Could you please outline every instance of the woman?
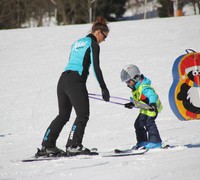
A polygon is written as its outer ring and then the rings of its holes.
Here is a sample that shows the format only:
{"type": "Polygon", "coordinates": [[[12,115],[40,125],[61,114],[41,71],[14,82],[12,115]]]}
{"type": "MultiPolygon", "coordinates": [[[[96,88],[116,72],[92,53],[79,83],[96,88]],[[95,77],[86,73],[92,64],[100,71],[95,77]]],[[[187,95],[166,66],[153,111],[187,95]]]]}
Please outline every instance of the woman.
{"type": "Polygon", "coordinates": [[[105,101],[109,101],[110,97],[109,92],[103,78],[102,72],[99,65],[99,57],[100,49],[99,44],[104,41],[108,35],[109,31],[106,21],[103,17],[99,16],[94,23],[91,30],[91,33],[85,37],[78,40],[72,45],[69,59],[68,63],[63,72],[59,80],[57,88],[58,103],[59,109],[59,113],[57,117],[52,121],[50,125],[47,129],[42,142],[42,148],[39,154],[42,155],[52,154],[56,155],[64,152],[56,147],[56,141],[61,131],[64,126],[69,120],[72,109],[73,106],[77,116],[70,132],[68,140],[66,146],[66,153],[69,155],[90,154],[90,150],[82,145],[82,141],[86,125],[89,118],[89,101],[88,92],[86,86],[86,81],[89,74],[89,68],[92,64],[98,82],[102,91],[102,96],[105,101]]]}

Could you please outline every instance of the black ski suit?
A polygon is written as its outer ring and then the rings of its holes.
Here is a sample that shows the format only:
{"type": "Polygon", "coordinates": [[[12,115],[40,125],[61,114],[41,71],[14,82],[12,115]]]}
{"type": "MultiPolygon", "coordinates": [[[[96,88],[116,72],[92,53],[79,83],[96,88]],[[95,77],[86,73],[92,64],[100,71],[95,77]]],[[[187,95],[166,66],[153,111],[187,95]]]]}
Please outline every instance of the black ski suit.
{"type": "Polygon", "coordinates": [[[89,101],[88,92],[86,87],[86,83],[89,72],[89,68],[91,64],[92,64],[97,79],[99,83],[102,90],[102,96],[105,101],[109,101],[109,92],[104,81],[103,77],[102,72],[99,65],[99,58],[100,48],[94,35],[90,34],[85,37],[86,38],[81,38],[72,45],[70,56],[68,64],[65,69],[60,78],[57,87],[57,91],[59,112],[58,116],[52,121],[50,125],[47,129],[42,142],[42,146],[49,147],[56,147],[56,141],[61,131],[64,126],[69,120],[72,109],[73,106],[77,116],[70,132],[66,147],[74,147],[81,146],[84,133],[87,122],[89,118],[90,111],[89,110],[89,101]]]}

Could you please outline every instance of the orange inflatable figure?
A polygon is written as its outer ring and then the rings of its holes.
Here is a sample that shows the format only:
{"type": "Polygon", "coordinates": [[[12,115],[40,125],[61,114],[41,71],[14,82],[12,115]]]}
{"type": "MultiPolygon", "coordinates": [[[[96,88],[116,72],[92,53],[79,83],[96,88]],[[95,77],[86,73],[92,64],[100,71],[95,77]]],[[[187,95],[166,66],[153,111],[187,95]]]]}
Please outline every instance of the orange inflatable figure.
{"type": "Polygon", "coordinates": [[[173,82],[169,92],[169,100],[171,108],[175,115],[181,120],[189,120],[200,119],[200,53],[198,53],[190,49],[186,49],[187,54],[182,55],[177,58],[174,63],[172,71],[173,77],[173,82]],[[189,51],[193,51],[191,52],[189,54],[189,51]]]}

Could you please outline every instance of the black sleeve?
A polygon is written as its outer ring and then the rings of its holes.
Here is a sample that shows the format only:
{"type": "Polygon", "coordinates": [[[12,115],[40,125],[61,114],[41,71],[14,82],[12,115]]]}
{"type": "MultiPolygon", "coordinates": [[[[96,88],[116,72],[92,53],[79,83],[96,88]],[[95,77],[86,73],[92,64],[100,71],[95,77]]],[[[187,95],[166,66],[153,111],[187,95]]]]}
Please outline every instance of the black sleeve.
{"type": "Polygon", "coordinates": [[[93,40],[92,45],[92,50],[93,66],[96,77],[100,85],[101,89],[103,89],[107,88],[105,83],[104,80],[103,76],[99,63],[99,59],[100,49],[99,45],[95,42],[93,40]]]}

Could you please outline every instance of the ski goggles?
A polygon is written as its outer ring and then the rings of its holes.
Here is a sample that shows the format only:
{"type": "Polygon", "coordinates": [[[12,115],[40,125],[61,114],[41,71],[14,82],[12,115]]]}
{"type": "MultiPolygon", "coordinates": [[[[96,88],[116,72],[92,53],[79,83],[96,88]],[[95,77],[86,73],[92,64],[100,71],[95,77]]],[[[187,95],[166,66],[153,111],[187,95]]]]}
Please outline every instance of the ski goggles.
{"type": "Polygon", "coordinates": [[[131,81],[135,81],[132,79],[128,79],[130,80],[125,81],[127,85],[129,85],[131,81]]]}
{"type": "Polygon", "coordinates": [[[132,79],[130,79],[126,81],[125,80],[126,84],[130,84],[131,80],[132,81],[135,83],[137,83],[139,79],[139,76],[137,75],[132,79]]]}

